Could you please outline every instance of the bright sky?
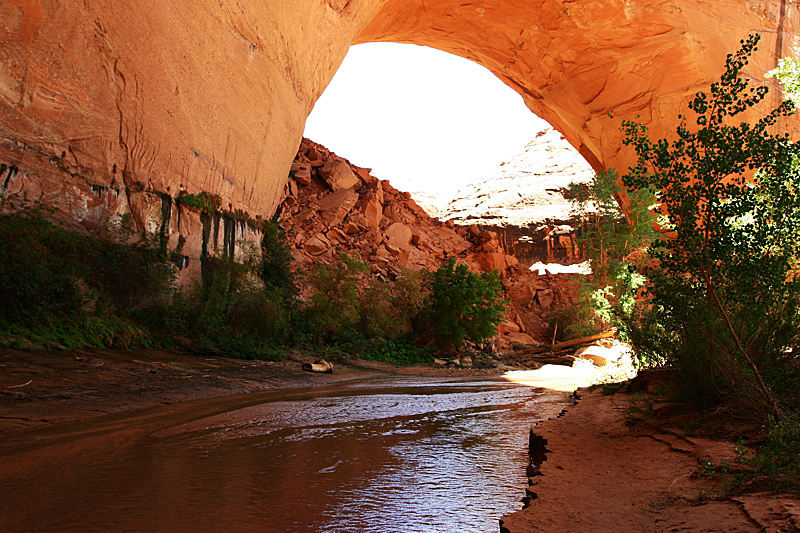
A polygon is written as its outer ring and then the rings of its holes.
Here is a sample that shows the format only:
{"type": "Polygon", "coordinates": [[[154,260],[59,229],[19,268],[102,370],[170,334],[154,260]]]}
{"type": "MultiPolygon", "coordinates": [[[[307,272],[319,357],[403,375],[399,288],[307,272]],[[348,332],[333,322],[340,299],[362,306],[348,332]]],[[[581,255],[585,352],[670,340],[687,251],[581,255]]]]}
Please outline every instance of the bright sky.
{"type": "Polygon", "coordinates": [[[484,68],[468,60],[427,47],[390,43],[371,43],[353,46],[330,84],[317,103],[306,124],[305,135],[359,166],[371,168],[376,177],[389,180],[401,190],[419,191],[449,198],[459,187],[480,177],[523,149],[547,123],[530,112],[519,95],[484,68]]]}

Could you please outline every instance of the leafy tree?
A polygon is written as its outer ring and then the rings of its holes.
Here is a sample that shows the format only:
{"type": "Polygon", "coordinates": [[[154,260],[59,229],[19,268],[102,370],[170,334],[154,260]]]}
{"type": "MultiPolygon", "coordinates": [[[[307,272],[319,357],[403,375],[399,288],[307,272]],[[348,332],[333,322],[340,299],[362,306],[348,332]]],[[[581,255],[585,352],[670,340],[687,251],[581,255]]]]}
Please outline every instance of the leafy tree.
{"type": "Polygon", "coordinates": [[[261,277],[266,287],[270,289],[281,289],[293,294],[297,292],[292,265],[292,257],[290,248],[286,241],[286,235],[279,225],[276,215],[269,223],[265,224],[261,247],[261,277]]]}
{"type": "Polygon", "coordinates": [[[738,115],[763,102],[769,88],[753,85],[739,74],[756,48],[760,36],[754,35],[743,41],[740,51],[727,57],[725,73],[710,87],[710,95],[699,91],[689,105],[694,124],[689,127],[686,116],[681,115],[676,140],[650,142],[645,125],[624,120],[625,144],[634,147],[639,160],[622,179],[627,187],[640,190],[650,188],[658,189],[669,238],[659,240],[649,249],[658,264],[646,270],[653,309],[639,323],[650,327],[635,338],[641,353],[665,359],[685,374],[684,384],[696,383],[701,391],[712,391],[721,400],[733,400],[764,416],[782,417],[782,410],[763,375],[794,357],[800,323],[800,284],[794,274],[800,249],[800,177],[796,162],[799,148],[785,135],[771,133],[779,118],[792,115],[794,105],[788,100],[752,123],[736,122],[738,115]]]}
{"type": "Polygon", "coordinates": [[[503,314],[506,308],[505,303],[500,297],[502,290],[497,271],[475,274],[470,272],[465,264],[457,264],[454,258],[450,258],[447,262],[434,272],[430,272],[428,281],[430,293],[426,304],[418,319],[418,323],[423,329],[432,333],[437,344],[442,350],[451,350],[460,348],[465,339],[477,343],[483,342],[495,334],[497,325],[503,320],[503,314]]]}
{"type": "MultiPolygon", "coordinates": [[[[573,215],[581,222],[577,242],[584,257],[591,261],[592,275],[581,285],[579,309],[587,309],[591,315],[582,319],[592,325],[584,334],[589,334],[611,325],[624,329],[625,321],[633,312],[636,292],[646,280],[635,268],[648,262],[647,247],[659,236],[653,228],[655,217],[651,210],[655,203],[655,193],[650,189],[633,190],[628,192],[629,205],[627,215],[621,208],[617,199],[622,192],[618,174],[612,169],[605,171],[597,173],[589,186],[572,183],[570,187],[573,199],[573,215]]],[[[575,328],[575,324],[568,324],[565,329],[575,328]]]]}
{"type": "Polygon", "coordinates": [[[317,337],[330,340],[342,335],[354,332],[361,315],[361,308],[359,297],[358,282],[369,270],[369,266],[359,258],[342,253],[335,263],[331,265],[321,263],[316,265],[307,273],[306,280],[312,291],[307,307],[310,324],[317,337]]]}
{"type": "MultiPolygon", "coordinates": [[[[778,59],[778,64],[776,68],[766,73],[766,78],[777,78],[783,85],[788,98],[797,104],[800,99],[800,59],[784,58],[778,59]]],[[[800,47],[794,47],[794,55],[800,57],[800,47]]]]}

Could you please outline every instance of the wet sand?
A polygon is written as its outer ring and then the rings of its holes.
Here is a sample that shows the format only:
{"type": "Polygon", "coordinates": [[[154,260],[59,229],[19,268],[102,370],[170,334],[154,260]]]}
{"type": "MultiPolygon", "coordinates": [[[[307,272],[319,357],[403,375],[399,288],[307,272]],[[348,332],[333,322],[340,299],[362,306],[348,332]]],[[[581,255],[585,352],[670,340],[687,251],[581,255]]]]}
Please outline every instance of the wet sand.
{"type": "Polygon", "coordinates": [[[0,438],[21,430],[82,420],[101,415],[215,396],[223,396],[291,387],[322,386],[342,381],[394,374],[441,376],[498,374],[497,370],[459,370],[429,367],[398,368],[384,363],[361,361],[350,364],[337,364],[333,374],[319,374],[301,371],[302,364],[317,359],[312,355],[296,355],[282,362],[246,361],[216,356],[154,350],[81,350],[69,352],[30,352],[2,349],[0,353],[0,438]]]}

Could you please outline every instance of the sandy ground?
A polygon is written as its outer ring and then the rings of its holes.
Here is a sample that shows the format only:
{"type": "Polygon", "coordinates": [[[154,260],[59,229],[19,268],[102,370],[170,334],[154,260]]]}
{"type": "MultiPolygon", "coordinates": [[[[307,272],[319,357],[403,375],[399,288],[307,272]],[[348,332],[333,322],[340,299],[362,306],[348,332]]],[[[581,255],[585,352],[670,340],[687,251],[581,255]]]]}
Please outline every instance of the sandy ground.
{"type": "Polygon", "coordinates": [[[710,479],[699,473],[707,460],[719,466],[726,458],[732,465],[735,453],[733,444],[687,437],[681,431],[666,428],[630,430],[624,423],[624,413],[630,404],[628,395],[603,396],[598,392],[584,392],[581,399],[560,418],[547,421],[532,430],[535,434],[546,439],[548,452],[540,470],[542,475],[531,477],[528,492],[533,498],[530,506],[503,519],[504,531],[511,533],[546,532],[550,533],[707,532],[793,532],[800,530],[800,502],[784,496],[761,494],[725,499],[721,479],[710,479]]]}
{"type": "MultiPolygon", "coordinates": [[[[556,533],[623,532],[800,532],[800,502],[774,495],[752,495],[730,499],[716,499],[721,494],[720,481],[695,475],[708,459],[717,464],[736,455],[731,444],[686,437],[679,430],[657,429],[630,431],[622,420],[630,399],[624,395],[607,396],[584,392],[581,399],[562,416],[532,429],[547,440],[548,451],[539,476],[531,477],[531,506],[504,518],[504,530],[513,533],[540,532],[556,533]]],[[[314,374],[300,371],[301,363],[314,361],[311,355],[277,363],[246,361],[173,352],[101,350],[47,353],[0,350],[0,439],[32,428],[86,419],[100,415],[202,398],[292,387],[313,386],[395,373],[439,376],[488,374],[497,370],[463,370],[426,367],[399,369],[386,364],[362,362],[337,366],[335,374],[314,374]]],[[[548,365],[537,371],[509,373],[507,379],[558,390],[572,390],[587,383],[589,367],[578,365],[572,370],[548,365]]]]}
{"type": "Polygon", "coordinates": [[[399,368],[383,363],[362,361],[351,364],[337,364],[333,374],[318,374],[301,371],[302,363],[315,361],[315,356],[296,356],[282,362],[247,361],[177,352],[149,350],[82,350],[70,352],[30,352],[0,349],[0,438],[26,429],[86,419],[106,414],[208,397],[238,394],[281,388],[326,385],[341,381],[391,374],[430,375],[434,376],[496,374],[499,370],[458,370],[451,368],[417,367],[399,368]]]}

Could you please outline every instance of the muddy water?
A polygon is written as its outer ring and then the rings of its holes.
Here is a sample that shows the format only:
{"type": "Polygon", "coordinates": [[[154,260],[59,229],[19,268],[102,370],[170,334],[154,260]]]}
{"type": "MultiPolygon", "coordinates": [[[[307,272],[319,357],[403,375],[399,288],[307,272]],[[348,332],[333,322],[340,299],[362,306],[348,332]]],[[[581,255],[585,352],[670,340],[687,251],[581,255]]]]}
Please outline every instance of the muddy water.
{"type": "Polygon", "coordinates": [[[352,382],[322,389],[300,389],[171,405],[28,434],[0,444],[0,531],[17,532],[405,532],[497,532],[499,517],[518,508],[524,487],[528,430],[533,421],[555,415],[563,408],[564,395],[497,381],[451,381],[417,378],[352,382]]]}

